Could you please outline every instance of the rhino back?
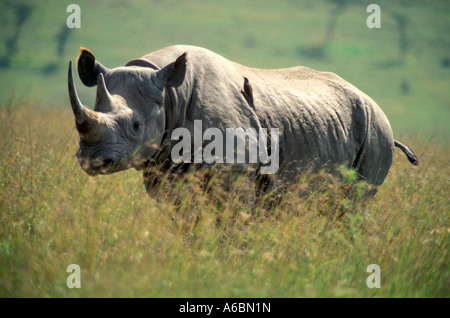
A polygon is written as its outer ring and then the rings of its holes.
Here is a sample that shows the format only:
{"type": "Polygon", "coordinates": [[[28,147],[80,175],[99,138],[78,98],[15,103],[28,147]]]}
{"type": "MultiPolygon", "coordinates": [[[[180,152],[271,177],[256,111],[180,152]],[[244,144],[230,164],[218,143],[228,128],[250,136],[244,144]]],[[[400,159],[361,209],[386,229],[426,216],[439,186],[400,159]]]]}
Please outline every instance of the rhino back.
{"type": "Polygon", "coordinates": [[[201,119],[205,129],[209,127],[216,127],[220,129],[242,127],[260,127],[259,121],[254,111],[247,103],[240,90],[242,83],[242,72],[235,67],[237,64],[207,49],[193,46],[181,45],[175,45],[151,53],[138,59],[130,61],[126,66],[137,65],[159,69],[172,62],[184,52],[188,52],[188,65],[185,80],[173,95],[178,106],[185,109],[185,117],[184,127],[192,128],[194,120],[201,119]]]}

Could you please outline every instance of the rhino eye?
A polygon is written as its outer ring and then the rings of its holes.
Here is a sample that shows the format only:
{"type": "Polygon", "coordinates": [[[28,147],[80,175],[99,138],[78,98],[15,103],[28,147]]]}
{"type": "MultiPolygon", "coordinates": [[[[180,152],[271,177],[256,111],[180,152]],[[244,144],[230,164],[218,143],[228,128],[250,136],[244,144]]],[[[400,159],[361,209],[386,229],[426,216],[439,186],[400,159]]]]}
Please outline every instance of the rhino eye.
{"type": "Polygon", "coordinates": [[[133,128],[136,132],[137,131],[140,129],[140,122],[136,121],[135,123],[134,121],[133,128]]]}

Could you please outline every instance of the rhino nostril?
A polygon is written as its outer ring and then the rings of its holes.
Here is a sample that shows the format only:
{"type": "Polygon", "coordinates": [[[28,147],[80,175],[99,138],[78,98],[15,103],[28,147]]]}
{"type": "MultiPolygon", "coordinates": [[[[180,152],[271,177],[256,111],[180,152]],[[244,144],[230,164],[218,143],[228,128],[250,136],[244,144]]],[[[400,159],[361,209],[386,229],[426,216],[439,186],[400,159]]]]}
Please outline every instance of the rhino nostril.
{"type": "Polygon", "coordinates": [[[89,169],[89,161],[87,159],[80,157],[79,156],[78,160],[81,167],[86,170],[88,167],[89,169]]]}
{"type": "Polygon", "coordinates": [[[101,165],[101,168],[106,168],[110,167],[114,165],[114,160],[112,159],[104,159],[101,165]]]}

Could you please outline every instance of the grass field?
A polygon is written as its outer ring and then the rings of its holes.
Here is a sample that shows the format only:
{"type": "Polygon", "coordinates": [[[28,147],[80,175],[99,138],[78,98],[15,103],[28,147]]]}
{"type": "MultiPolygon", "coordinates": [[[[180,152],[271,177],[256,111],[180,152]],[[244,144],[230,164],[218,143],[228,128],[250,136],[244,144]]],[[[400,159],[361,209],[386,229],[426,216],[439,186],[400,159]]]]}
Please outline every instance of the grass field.
{"type": "MultiPolygon", "coordinates": [[[[449,1],[379,1],[382,11],[382,29],[372,31],[366,27],[366,6],[373,1],[348,1],[348,6],[338,15],[331,39],[325,41],[326,26],[337,1],[198,1],[144,1],[78,2],[82,10],[82,28],[68,32],[63,52],[58,54],[58,36],[64,29],[69,1],[17,1],[0,3],[0,219],[0,297],[417,297],[450,297],[449,249],[450,129],[449,124],[450,80],[448,64],[450,47],[449,19],[450,5],[449,1]],[[370,95],[387,114],[397,139],[411,146],[422,161],[418,167],[411,166],[402,152],[396,150],[394,163],[386,180],[375,197],[361,197],[368,187],[355,181],[347,170],[342,182],[324,175],[318,190],[304,195],[308,184],[314,176],[305,176],[290,188],[280,205],[268,210],[245,203],[243,192],[229,197],[218,186],[209,196],[200,191],[195,175],[188,175],[188,182],[175,184],[171,191],[166,184],[150,196],[144,190],[141,173],[130,170],[113,175],[90,178],[82,171],[75,157],[78,139],[67,95],[67,62],[75,59],[80,46],[91,48],[104,65],[114,68],[151,51],[176,43],[204,46],[238,62],[254,67],[269,68],[303,65],[337,73],[370,95]],[[79,264],[81,269],[81,289],[69,289],[66,285],[68,264],[79,264]],[[366,267],[377,263],[381,270],[381,288],[368,289],[366,267]],[[32,8],[16,36],[17,17],[12,3],[19,3],[32,8]],[[398,15],[406,21],[406,52],[401,51],[398,15]],[[344,194],[348,186],[357,189],[352,198],[344,194]],[[13,38],[17,49],[5,59],[12,46],[13,38]]],[[[87,105],[93,105],[95,90],[86,88],[76,78],[81,97],[87,105]]]]}
{"type": "Polygon", "coordinates": [[[322,297],[326,296],[397,297],[448,297],[450,283],[448,246],[450,231],[448,220],[449,198],[449,149],[411,140],[423,163],[418,167],[412,167],[398,150],[394,164],[387,179],[374,198],[352,200],[343,196],[340,190],[344,186],[332,178],[322,184],[321,190],[305,196],[298,195],[304,188],[306,179],[293,186],[280,205],[272,210],[254,209],[240,200],[239,195],[228,198],[221,196],[220,189],[211,197],[222,198],[221,205],[198,189],[195,181],[177,185],[173,193],[162,187],[149,197],[143,187],[140,173],[129,171],[110,176],[91,178],[82,171],[75,159],[77,136],[70,111],[36,110],[31,106],[0,110],[1,131],[0,206],[1,212],[0,238],[0,295],[5,296],[73,297],[91,296],[208,297],[322,297]],[[68,289],[66,267],[72,263],[80,265],[82,289],[68,289]],[[371,264],[379,264],[381,271],[381,289],[368,289],[366,267],[371,264]],[[43,130],[42,122],[50,123],[43,130]]]}

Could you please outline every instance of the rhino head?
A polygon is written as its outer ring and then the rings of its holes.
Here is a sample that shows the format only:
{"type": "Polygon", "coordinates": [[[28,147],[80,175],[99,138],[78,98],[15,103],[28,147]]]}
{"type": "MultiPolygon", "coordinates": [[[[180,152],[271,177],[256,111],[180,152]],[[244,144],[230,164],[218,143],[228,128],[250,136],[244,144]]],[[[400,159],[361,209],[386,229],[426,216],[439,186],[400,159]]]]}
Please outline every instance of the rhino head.
{"type": "Polygon", "coordinates": [[[96,101],[94,109],[87,108],[81,102],[76,91],[73,81],[71,61],[69,63],[68,80],[69,96],[75,119],[76,127],[80,137],[79,148],[76,154],[80,165],[91,176],[99,174],[110,174],[133,167],[139,170],[145,167],[146,163],[155,155],[162,141],[166,125],[166,120],[164,100],[166,86],[177,87],[182,84],[186,71],[187,52],[183,54],[175,61],[157,71],[149,67],[131,66],[108,69],[98,62],[89,50],[81,47],[77,62],[77,67],[80,78],[84,85],[91,87],[97,85],[96,101]]]}

